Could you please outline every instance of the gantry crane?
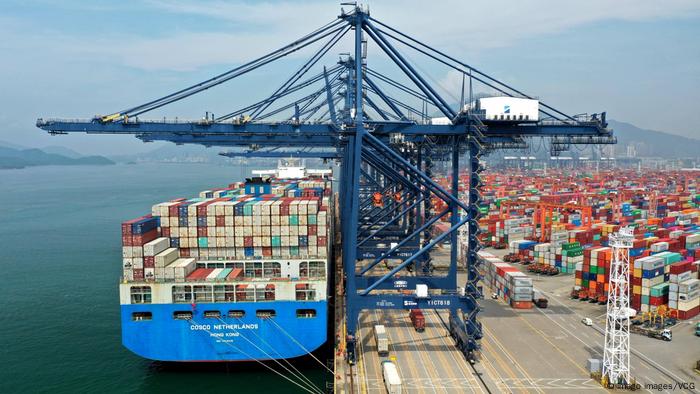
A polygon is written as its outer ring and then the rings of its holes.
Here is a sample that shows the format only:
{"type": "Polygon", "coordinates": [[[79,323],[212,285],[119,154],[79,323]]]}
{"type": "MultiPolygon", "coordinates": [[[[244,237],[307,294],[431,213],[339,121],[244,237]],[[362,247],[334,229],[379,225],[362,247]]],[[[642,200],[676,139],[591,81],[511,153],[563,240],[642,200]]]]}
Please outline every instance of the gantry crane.
{"type": "Polygon", "coordinates": [[[437,90],[396,45],[459,74],[469,83],[469,104],[474,83],[505,96],[532,99],[528,95],[372,17],[366,9],[353,5],[349,12],[342,11],[338,18],[285,46],[207,80],[137,106],[86,120],[38,119],[37,126],[51,133],[131,134],[144,141],[159,141],[229,147],[228,156],[270,157],[294,155],[338,160],[340,164],[340,220],[342,236],[342,259],[345,275],[347,338],[347,360],[353,364],[359,312],[368,309],[449,309],[451,329],[459,346],[471,360],[478,349],[482,331],[477,319],[479,292],[477,264],[480,173],[485,169],[480,158],[491,149],[526,148],[529,136],[553,137],[558,147],[571,144],[603,144],[616,143],[603,114],[572,117],[543,102],[538,103],[542,119],[530,123],[514,119],[504,122],[486,120],[485,111],[470,105],[451,106],[437,90]],[[228,82],[302,49],[313,53],[280,87],[259,101],[217,117],[209,112],[197,121],[142,119],[143,115],[228,82]],[[445,276],[433,275],[430,251],[445,240],[451,245],[448,270],[445,276]],[[366,56],[370,41],[396,68],[398,75],[378,71],[366,56]],[[460,201],[458,191],[460,161],[466,153],[469,166],[469,202],[460,201]],[[435,161],[447,162],[451,185],[445,189],[432,180],[435,161]],[[319,63],[348,36],[351,49],[334,64],[323,66],[319,63]],[[458,230],[467,226],[467,261],[457,261],[458,230]],[[432,235],[431,226],[449,214],[449,229],[432,235]],[[377,273],[375,266],[391,258],[399,263],[387,272],[377,273]],[[428,295],[405,294],[405,289],[415,289],[417,285],[428,285],[428,295]],[[467,268],[467,283],[457,284],[458,263],[467,268]],[[435,210],[430,202],[433,196],[444,202],[445,208],[435,210]],[[438,111],[447,121],[435,122],[426,114],[438,111]],[[380,193],[383,201],[377,205],[374,193],[380,193]]]}
{"type": "Polygon", "coordinates": [[[554,212],[564,211],[578,211],[581,215],[581,228],[590,228],[593,223],[592,210],[591,205],[582,205],[571,203],[566,203],[560,204],[541,201],[517,200],[505,200],[500,202],[500,218],[505,219],[509,216],[509,212],[516,210],[523,216],[526,208],[532,209],[533,227],[531,236],[541,242],[546,242],[550,240],[551,236],[551,229],[553,222],[554,212]],[[536,229],[540,229],[539,238],[536,229]]]}

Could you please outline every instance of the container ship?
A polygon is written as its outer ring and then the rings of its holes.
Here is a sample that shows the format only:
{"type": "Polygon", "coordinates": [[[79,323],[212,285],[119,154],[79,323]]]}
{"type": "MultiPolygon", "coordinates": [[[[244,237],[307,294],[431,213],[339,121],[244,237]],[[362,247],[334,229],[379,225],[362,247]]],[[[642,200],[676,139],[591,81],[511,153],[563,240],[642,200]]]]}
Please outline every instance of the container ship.
{"type": "Polygon", "coordinates": [[[137,355],[151,360],[186,362],[211,362],[283,359],[306,355],[327,341],[330,256],[332,227],[331,170],[308,170],[299,161],[281,160],[277,169],[253,171],[254,177],[217,189],[202,191],[197,198],[181,199],[155,204],[150,214],[122,223],[123,275],[120,285],[121,320],[123,345],[137,355]]]}

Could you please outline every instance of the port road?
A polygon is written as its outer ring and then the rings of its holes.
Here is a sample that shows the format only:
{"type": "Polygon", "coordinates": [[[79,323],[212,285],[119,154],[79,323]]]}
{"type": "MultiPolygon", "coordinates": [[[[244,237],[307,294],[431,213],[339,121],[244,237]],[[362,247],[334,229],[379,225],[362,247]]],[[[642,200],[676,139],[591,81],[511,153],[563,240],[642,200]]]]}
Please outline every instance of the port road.
{"type": "MultiPolygon", "coordinates": [[[[498,300],[482,300],[485,309],[481,316],[483,324],[488,328],[498,323],[497,315],[507,315],[509,329],[500,331],[494,326],[495,337],[508,342],[507,331],[517,331],[524,335],[528,330],[540,333],[540,338],[530,338],[528,342],[542,350],[546,349],[543,345],[551,343],[566,354],[556,354],[556,349],[546,360],[556,360],[557,365],[565,368],[567,374],[573,374],[577,370],[568,370],[566,365],[583,368],[578,373],[584,374],[581,378],[589,376],[585,368],[587,358],[602,358],[603,354],[606,306],[570,299],[569,294],[572,287],[573,279],[571,275],[545,276],[530,275],[536,288],[546,295],[550,302],[548,309],[513,310],[498,300]],[[585,326],[580,322],[585,316],[593,319],[594,325],[590,327],[585,326]]],[[[631,374],[642,387],[646,392],[699,392],[700,380],[692,367],[700,355],[697,350],[700,345],[700,339],[693,336],[692,323],[682,322],[673,328],[673,342],[665,342],[631,333],[631,374]],[[676,384],[675,389],[645,389],[643,385],[676,384]],[[695,389],[684,390],[677,385],[684,383],[695,383],[695,389]]],[[[524,368],[536,370],[538,362],[530,368],[531,359],[524,368]]],[[[532,371],[533,378],[542,376],[540,371],[532,371]]],[[[582,381],[582,387],[591,385],[582,381]]],[[[489,250],[497,256],[499,251],[489,250]]],[[[488,341],[488,335],[484,340],[488,341]]]]}
{"type": "MultiPolygon", "coordinates": [[[[460,393],[465,392],[488,393],[548,393],[609,392],[590,376],[585,364],[589,358],[602,358],[605,320],[605,306],[569,299],[568,295],[574,279],[570,275],[532,276],[536,289],[544,293],[550,301],[548,309],[515,310],[500,300],[485,299],[480,301],[484,311],[479,314],[484,331],[480,361],[475,365],[470,365],[462,353],[457,350],[447,328],[448,311],[423,310],[427,326],[424,333],[415,332],[406,311],[366,311],[361,314],[358,336],[358,356],[357,373],[353,391],[359,393],[385,393],[380,362],[390,360],[396,363],[403,382],[403,391],[409,393],[460,393]],[[391,343],[389,357],[380,357],[377,353],[373,330],[374,324],[384,324],[391,343]],[[580,322],[585,317],[593,318],[594,325],[589,328],[580,322]]],[[[632,334],[631,374],[642,387],[642,392],[697,392],[700,382],[692,367],[699,355],[697,351],[700,340],[693,336],[693,322],[685,322],[673,328],[674,337],[672,342],[665,342],[632,334]],[[694,383],[696,390],[662,389],[648,385],[694,383]]],[[[459,283],[465,282],[465,273],[459,272],[459,283]]],[[[490,294],[490,289],[484,288],[485,294],[490,294]]]]}
{"type": "Polygon", "coordinates": [[[443,322],[435,311],[424,311],[426,319],[425,332],[417,333],[409,320],[407,311],[364,311],[360,317],[359,336],[360,356],[358,367],[361,382],[356,387],[357,393],[381,393],[385,392],[382,376],[381,362],[385,360],[393,361],[397,365],[402,381],[403,391],[413,393],[492,393],[479,379],[476,372],[466,360],[463,354],[454,346],[454,342],[443,322]],[[378,356],[373,330],[374,324],[382,324],[386,327],[390,343],[390,354],[386,357],[378,356]]]}

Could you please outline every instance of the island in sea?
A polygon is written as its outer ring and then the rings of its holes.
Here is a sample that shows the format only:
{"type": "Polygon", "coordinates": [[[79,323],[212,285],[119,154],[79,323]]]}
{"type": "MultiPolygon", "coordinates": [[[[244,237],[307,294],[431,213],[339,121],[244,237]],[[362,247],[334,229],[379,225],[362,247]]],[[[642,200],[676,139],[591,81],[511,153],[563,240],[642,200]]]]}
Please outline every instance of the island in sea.
{"type": "Polygon", "coordinates": [[[35,166],[58,165],[110,165],[115,164],[115,162],[103,156],[79,156],[71,155],[71,157],[57,153],[51,153],[44,150],[35,148],[22,149],[13,148],[5,146],[0,146],[0,169],[18,169],[35,166]]]}

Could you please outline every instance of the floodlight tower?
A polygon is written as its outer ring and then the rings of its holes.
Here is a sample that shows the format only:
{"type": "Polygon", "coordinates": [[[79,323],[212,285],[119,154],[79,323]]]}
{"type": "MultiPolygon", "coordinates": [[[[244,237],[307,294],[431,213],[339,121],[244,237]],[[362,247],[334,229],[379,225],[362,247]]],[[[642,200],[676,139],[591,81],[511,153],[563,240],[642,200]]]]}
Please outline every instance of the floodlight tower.
{"type": "Polygon", "coordinates": [[[602,375],[604,380],[611,384],[630,384],[630,335],[629,331],[631,311],[629,301],[630,280],[629,271],[629,251],[633,243],[633,228],[624,226],[617,234],[610,235],[610,245],[613,249],[613,260],[610,267],[604,354],[602,375]]]}

